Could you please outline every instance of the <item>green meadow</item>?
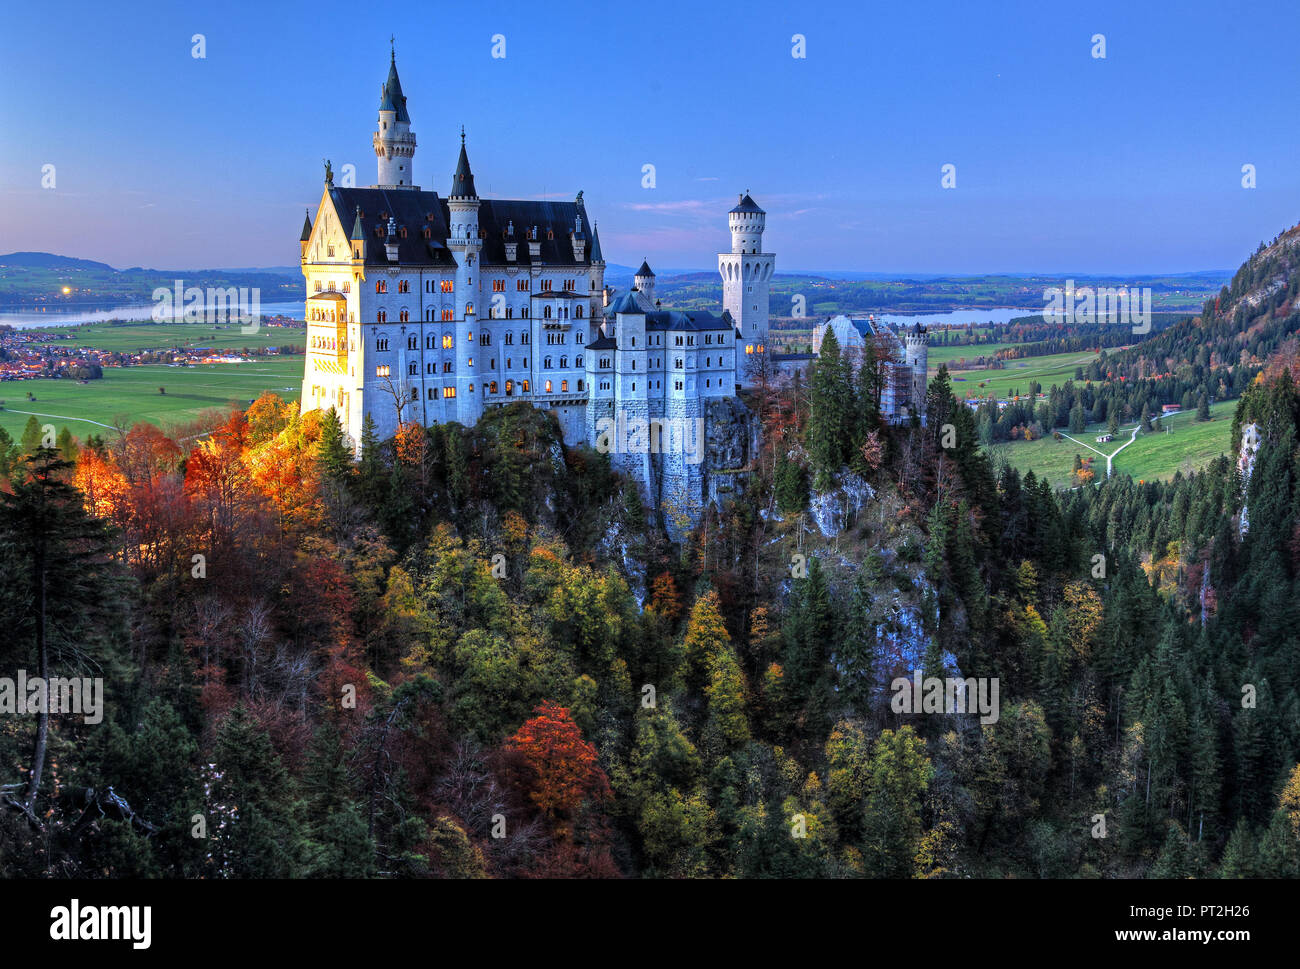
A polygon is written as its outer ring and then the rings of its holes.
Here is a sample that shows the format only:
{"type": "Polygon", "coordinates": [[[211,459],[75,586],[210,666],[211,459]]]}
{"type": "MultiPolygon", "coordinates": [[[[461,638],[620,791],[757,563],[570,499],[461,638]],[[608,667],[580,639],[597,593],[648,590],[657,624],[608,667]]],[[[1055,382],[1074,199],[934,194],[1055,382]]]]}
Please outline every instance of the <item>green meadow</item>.
{"type": "MultiPolygon", "coordinates": [[[[1002,399],[1017,393],[1024,395],[1028,394],[1031,381],[1039,382],[1045,394],[1053,385],[1062,386],[1068,380],[1074,380],[1076,367],[1089,365],[1099,354],[1083,351],[1009,360],[1002,369],[990,370],[986,369],[960,370],[949,368],[954,395],[959,398],[983,398],[994,395],[1002,399]]],[[[929,357],[932,370],[937,368],[933,349],[929,357]]],[[[970,351],[978,348],[962,348],[971,357],[970,351]]]]}
{"type": "MultiPolygon", "coordinates": [[[[1105,432],[1105,424],[1089,424],[1084,434],[1070,435],[1105,454],[1119,454],[1113,460],[1113,472],[1130,476],[1136,480],[1167,480],[1180,470],[1200,469],[1222,453],[1236,453],[1231,437],[1231,425],[1237,401],[1220,401],[1211,406],[1211,422],[1195,422],[1193,410],[1161,419],[1167,432],[1139,433],[1133,442],[1123,447],[1130,439],[1133,425],[1122,426],[1112,443],[1100,444],[1094,439],[1105,432]]],[[[1076,454],[1083,458],[1092,457],[1097,481],[1105,477],[1106,460],[1102,455],[1068,439],[1056,440],[1049,434],[1040,440],[999,443],[987,449],[997,463],[1005,461],[1023,473],[1032,470],[1040,478],[1045,478],[1055,487],[1072,487],[1073,460],[1076,454]]]]}
{"type": "Polygon", "coordinates": [[[204,410],[236,404],[243,407],[269,389],[287,400],[298,400],[301,388],[303,355],[261,358],[251,363],[202,365],[182,368],[163,365],[105,368],[103,379],[83,382],[57,379],[0,382],[0,426],[17,439],[31,416],[58,429],[66,425],[74,435],[83,440],[88,434],[101,433],[120,417],[130,424],[147,420],[165,429],[194,419],[204,410]],[[26,399],[28,391],[36,397],[34,401],[26,399]]]}
{"type": "Polygon", "coordinates": [[[67,340],[50,341],[50,345],[94,348],[109,351],[127,353],[150,349],[209,347],[219,350],[261,349],[270,346],[305,346],[305,327],[275,327],[261,326],[254,334],[242,334],[239,324],[221,325],[190,323],[134,323],[122,324],[96,323],[73,327],[60,328],[57,332],[69,335],[67,340]]]}

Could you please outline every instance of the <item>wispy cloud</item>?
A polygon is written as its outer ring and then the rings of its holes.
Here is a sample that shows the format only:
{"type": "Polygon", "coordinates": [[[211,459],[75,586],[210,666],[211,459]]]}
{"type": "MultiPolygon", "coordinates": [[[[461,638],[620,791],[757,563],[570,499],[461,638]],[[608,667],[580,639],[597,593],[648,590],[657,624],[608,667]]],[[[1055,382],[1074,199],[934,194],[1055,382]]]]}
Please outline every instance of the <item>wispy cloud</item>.
{"type": "Polygon", "coordinates": [[[678,201],[642,203],[625,203],[624,207],[632,211],[645,212],[658,212],[670,214],[693,214],[716,209],[717,203],[712,201],[698,200],[680,200],[678,201]]]}

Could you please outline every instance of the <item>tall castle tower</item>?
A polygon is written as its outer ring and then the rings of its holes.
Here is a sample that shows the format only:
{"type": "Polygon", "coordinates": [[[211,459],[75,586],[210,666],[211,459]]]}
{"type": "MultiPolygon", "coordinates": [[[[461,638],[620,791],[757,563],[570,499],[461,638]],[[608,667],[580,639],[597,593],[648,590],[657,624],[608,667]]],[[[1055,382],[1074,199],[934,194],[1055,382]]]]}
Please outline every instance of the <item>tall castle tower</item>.
{"type": "Polygon", "coordinates": [[[924,415],[927,387],[928,351],[929,333],[918,323],[904,332],[905,364],[911,369],[911,413],[924,415]]]}
{"type": "Polygon", "coordinates": [[[744,384],[745,360],[752,354],[766,352],[768,335],[770,282],[774,271],[775,255],[762,252],[762,238],[765,226],[765,213],[747,193],[729,213],[729,224],[732,240],[731,252],[718,254],[718,268],[723,281],[723,303],[736,327],[738,344],[737,379],[744,384]]]}
{"type": "Polygon", "coordinates": [[[392,187],[413,188],[413,157],[416,146],[415,134],[410,130],[410,120],[395,63],[395,48],[392,52],[388,77],[381,90],[381,99],[378,115],[378,126],[372,140],[378,163],[378,179],[376,187],[392,187]]]}
{"type": "MultiPolygon", "coordinates": [[[[474,407],[471,388],[479,369],[484,365],[481,357],[477,368],[473,366],[480,276],[479,256],[484,242],[480,238],[479,215],[481,202],[477,194],[465,146],[465,133],[462,125],[460,151],[448,198],[448,235],[446,244],[456,259],[454,287],[455,299],[454,320],[463,321],[463,333],[457,334],[456,349],[457,396],[460,400],[459,409],[466,413],[463,423],[472,423],[470,408],[474,407]]],[[[482,342],[481,334],[476,338],[482,342]]]]}

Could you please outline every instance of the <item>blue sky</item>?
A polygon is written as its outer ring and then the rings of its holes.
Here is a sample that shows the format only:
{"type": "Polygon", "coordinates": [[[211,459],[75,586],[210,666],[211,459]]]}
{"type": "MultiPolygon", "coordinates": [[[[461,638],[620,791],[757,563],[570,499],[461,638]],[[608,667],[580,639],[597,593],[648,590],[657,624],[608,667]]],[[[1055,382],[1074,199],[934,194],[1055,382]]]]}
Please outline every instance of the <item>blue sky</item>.
{"type": "Polygon", "coordinates": [[[319,201],[323,158],[356,165],[358,185],[376,178],[370,141],[392,32],[417,142],[415,181],[446,194],[463,122],[479,192],[504,197],[585,197],[610,262],[708,268],[728,242],[724,215],[745,188],[769,211],[766,248],[778,254],[778,268],[896,272],[1170,272],[1235,267],[1261,241],[1300,221],[1300,7],[1292,0],[1250,3],[938,3],[817,5],[750,1],[646,4],[426,3],[372,6],[354,23],[338,3],[210,3],[189,11],[164,3],[9,5],[0,39],[0,250],[46,250],[128,266],[184,268],[294,264],[303,209],[319,201]],[[40,188],[42,165],[55,165],[56,188],[40,188]],[[940,188],[944,164],[956,165],[956,188],[940,188]],[[1106,59],[1090,56],[1095,33],[1106,35],[1106,59]],[[1244,164],[1256,166],[1257,188],[1241,188],[1244,164]],[[206,36],[206,58],[190,56],[194,33],[206,36]],[[806,36],[806,59],[790,56],[795,33],[806,36]],[[494,34],[506,36],[506,58],[491,58],[494,34]],[[655,165],[656,187],[642,188],[644,164],[655,165]],[[385,10],[409,11],[407,23],[385,20],[385,10]]]}

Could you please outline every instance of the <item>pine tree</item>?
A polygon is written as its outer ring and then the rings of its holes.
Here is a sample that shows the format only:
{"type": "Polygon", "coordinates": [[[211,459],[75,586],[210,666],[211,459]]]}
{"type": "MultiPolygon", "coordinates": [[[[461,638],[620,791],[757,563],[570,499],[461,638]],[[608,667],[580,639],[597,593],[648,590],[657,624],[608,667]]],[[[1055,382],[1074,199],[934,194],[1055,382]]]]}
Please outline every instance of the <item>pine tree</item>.
{"type": "Polygon", "coordinates": [[[799,463],[789,460],[783,450],[778,453],[774,481],[774,490],[779,510],[784,513],[802,512],[807,506],[809,498],[808,484],[805,471],[799,463]]]}
{"type": "Polygon", "coordinates": [[[214,761],[217,777],[211,787],[210,802],[218,818],[218,849],[224,876],[243,878],[286,878],[298,874],[299,830],[293,806],[294,798],[293,782],[264,730],[242,704],[235,707],[218,729],[214,761]]]}
{"type": "MultiPolygon", "coordinates": [[[[13,492],[0,495],[0,586],[10,593],[0,603],[0,623],[6,631],[0,654],[0,665],[11,669],[35,666],[36,675],[47,681],[53,675],[80,675],[79,667],[94,668],[99,676],[116,669],[121,658],[113,654],[123,612],[120,572],[109,560],[111,545],[105,524],[85,513],[80,492],[64,481],[73,467],[52,448],[39,447],[25,459],[24,480],[13,481],[13,492]]],[[[43,782],[49,730],[49,710],[38,712],[24,803],[31,808],[43,782]]]]}
{"type": "Polygon", "coordinates": [[[79,448],[73,436],[67,427],[65,426],[60,429],[56,439],[56,446],[61,455],[64,460],[75,463],[79,452],[79,448]]]}
{"type": "Polygon", "coordinates": [[[1195,420],[1199,422],[1209,421],[1210,417],[1210,412],[1208,398],[1206,392],[1202,391],[1199,396],[1197,402],[1197,408],[1195,420]]]}
{"type": "Polygon", "coordinates": [[[21,436],[21,446],[23,454],[30,455],[34,453],[41,447],[42,436],[42,428],[34,415],[28,418],[21,436]]]}
{"type": "Polygon", "coordinates": [[[809,420],[807,434],[808,448],[813,467],[816,486],[820,491],[830,486],[832,476],[838,472],[849,459],[853,427],[856,423],[851,372],[832,330],[828,329],[811,377],[809,420]]]}
{"type": "Polygon", "coordinates": [[[324,412],[317,448],[319,466],[322,473],[331,480],[339,482],[345,481],[351,475],[353,467],[352,455],[348,447],[338,414],[331,408],[324,412]]]}
{"type": "Polygon", "coordinates": [[[1084,432],[1086,428],[1086,418],[1084,409],[1081,400],[1076,402],[1069,412],[1069,429],[1071,433],[1079,434],[1084,432]]]}

